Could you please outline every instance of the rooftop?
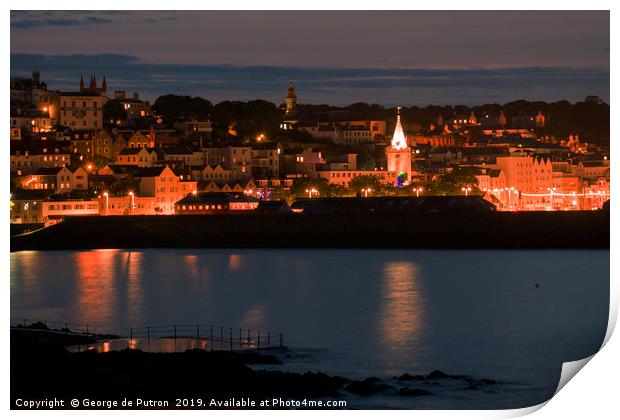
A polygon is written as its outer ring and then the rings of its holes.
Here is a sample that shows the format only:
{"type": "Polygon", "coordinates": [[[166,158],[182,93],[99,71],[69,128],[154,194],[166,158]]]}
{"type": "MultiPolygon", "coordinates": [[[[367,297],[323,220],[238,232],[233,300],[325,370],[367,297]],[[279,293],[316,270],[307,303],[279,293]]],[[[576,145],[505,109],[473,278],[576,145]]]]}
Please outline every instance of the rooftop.
{"type": "Polygon", "coordinates": [[[219,193],[211,192],[213,193],[202,192],[197,194],[190,194],[175,203],[176,205],[197,204],[221,204],[235,202],[258,202],[259,200],[253,197],[252,197],[237,193],[219,193]]]}

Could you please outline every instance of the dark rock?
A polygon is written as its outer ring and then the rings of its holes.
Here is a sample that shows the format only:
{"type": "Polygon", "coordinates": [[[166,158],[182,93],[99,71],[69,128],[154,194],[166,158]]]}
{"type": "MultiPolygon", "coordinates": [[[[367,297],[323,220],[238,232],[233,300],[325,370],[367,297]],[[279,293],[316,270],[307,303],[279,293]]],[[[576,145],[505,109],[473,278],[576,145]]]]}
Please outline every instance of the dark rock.
{"type": "MultiPolygon", "coordinates": [[[[154,399],[169,401],[172,407],[178,395],[185,395],[192,399],[209,394],[218,399],[236,394],[243,395],[257,400],[277,397],[296,398],[311,398],[338,397],[348,380],[340,377],[331,377],[323,373],[296,373],[250,369],[249,364],[279,363],[275,356],[258,352],[237,352],[194,350],[175,353],[151,353],[138,350],[126,350],[103,353],[92,351],[73,353],[66,351],[62,342],[48,340],[49,332],[11,330],[11,364],[20,368],[11,374],[11,393],[13,402],[16,398],[38,399],[44,397],[66,399],[70,396],[77,398],[116,399],[120,397],[135,398],[147,394],[154,399]],[[90,384],[85,389],[84,383],[90,384]]],[[[65,334],[53,334],[65,338],[65,334]]]]}
{"type": "Polygon", "coordinates": [[[433,370],[427,377],[430,379],[446,379],[450,377],[448,374],[439,370],[433,370]]]}
{"type": "Polygon", "coordinates": [[[395,389],[391,386],[386,384],[382,384],[378,378],[374,377],[370,377],[365,379],[361,381],[353,381],[348,384],[345,389],[350,392],[354,394],[363,395],[370,395],[374,394],[391,389],[395,389]]]}
{"type": "Polygon", "coordinates": [[[400,381],[410,381],[414,379],[415,378],[411,375],[407,373],[404,373],[404,374],[396,378],[397,379],[400,381]]]}

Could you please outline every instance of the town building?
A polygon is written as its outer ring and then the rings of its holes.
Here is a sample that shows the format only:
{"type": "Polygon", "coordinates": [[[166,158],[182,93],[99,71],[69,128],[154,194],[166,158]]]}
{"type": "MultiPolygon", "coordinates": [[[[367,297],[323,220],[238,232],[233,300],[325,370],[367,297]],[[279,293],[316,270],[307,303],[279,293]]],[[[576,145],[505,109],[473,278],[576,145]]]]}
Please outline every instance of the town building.
{"type": "Polygon", "coordinates": [[[139,147],[141,148],[133,147],[122,149],[122,151],[117,155],[116,164],[121,165],[134,165],[140,167],[152,167],[157,163],[158,159],[156,151],[151,148],[139,147]]]}
{"type": "Polygon", "coordinates": [[[187,195],[197,193],[197,181],[190,179],[183,179],[168,166],[139,167],[131,165],[127,167],[120,167],[108,166],[101,171],[100,175],[114,175],[120,179],[130,178],[137,181],[138,188],[136,192],[132,190],[120,195],[115,195],[109,191],[102,191],[100,198],[104,215],[135,215],[174,214],[175,210],[174,203],[187,195]]]}
{"type": "Polygon", "coordinates": [[[246,212],[255,210],[259,204],[259,200],[253,197],[237,193],[212,193],[203,192],[196,194],[191,194],[178,201],[175,205],[175,210],[176,214],[220,214],[246,212]]]}
{"type": "Polygon", "coordinates": [[[25,175],[21,177],[21,186],[23,189],[38,190],[45,190],[57,194],[67,193],[76,190],[88,190],[88,174],[83,168],[79,167],[73,171],[64,165],[63,167],[46,167],[40,168],[31,175],[25,175]]]}
{"type": "Polygon", "coordinates": [[[274,142],[263,142],[252,145],[251,152],[251,164],[253,177],[258,178],[278,178],[280,175],[280,155],[282,151],[282,147],[280,143],[274,142]]]}
{"type": "Polygon", "coordinates": [[[30,143],[16,142],[11,143],[11,151],[10,168],[11,174],[18,176],[35,173],[39,168],[45,168],[62,167],[71,163],[71,155],[66,147],[57,142],[52,141],[46,142],[38,141],[30,143]]]}
{"type": "Polygon", "coordinates": [[[81,92],[60,92],[58,98],[58,109],[59,107],[58,119],[60,126],[67,127],[72,129],[91,130],[100,130],[103,126],[103,113],[102,109],[105,102],[105,97],[91,93],[81,92]]]}
{"type": "MultiPolygon", "coordinates": [[[[139,94],[135,91],[131,97],[126,96],[126,92],[123,90],[118,90],[114,92],[113,98],[109,101],[119,103],[127,115],[126,120],[120,123],[130,124],[136,120],[152,118],[153,115],[149,101],[144,101],[139,98],[139,94]]],[[[118,124],[117,121],[112,123],[118,124]]]]}
{"type": "Polygon", "coordinates": [[[597,160],[595,161],[582,161],[577,164],[576,169],[576,173],[580,178],[585,179],[589,181],[596,181],[600,179],[610,179],[610,167],[609,160],[597,160]]]}
{"type": "Polygon", "coordinates": [[[203,121],[191,120],[189,121],[180,121],[174,123],[174,127],[183,137],[187,137],[193,134],[204,134],[208,136],[213,132],[211,121],[203,121]]]}
{"type": "Polygon", "coordinates": [[[392,171],[368,170],[318,170],[316,173],[316,177],[325,179],[330,184],[334,184],[348,187],[349,183],[357,177],[362,176],[369,176],[377,178],[378,181],[383,184],[390,184],[395,185],[398,181],[398,176],[396,172],[392,171]]]}
{"type": "Polygon", "coordinates": [[[71,150],[72,154],[77,155],[80,161],[86,160],[90,160],[94,159],[95,153],[95,133],[91,130],[71,130],[70,137],[71,150]]]}
{"type": "MultiPolygon", "coordinates": [[[[201,192],[234,193],[242,193],[251,196],[256,196],[259,189],[252,179],[247,181],[237,182],[232,182],[200,181],[198,184],[198,190],[201,192]]],[[[277,180],[268,180],[271,182],[275,182],[277,180]]]]}
{"type": "Polygon", "coordinates": [[[116,155],[114,154],[114,150],[113,146],[114,142],[114,138],[108,131],[104,130],[99,130],[94,134],[93,139],[93,147],[95,156],[102,157],[108,159],[115,159],[116,155]]]}
{"type": "Polygon", "coordinates": [[[214,166],[210,165],[194,166],[191,167],[191,173],[193,178],[199,181],[218,182],[234,182],[234,172],[229,169],[224,169],[220,164],[214,166]]]}
{"type": "Polygon", "coordinates": [[[61,126],[73,129],[88,130],[99,130],[103,128],[103,106],[107,101],[107,83],[104,75],[103,81],[101,86],[97,86],[96,75],[91,76],[89,87],[85,86],[83,78],[80,79],[80,90],[77,92],[59,92],[55,100],[57,102],[51,105],[58,110],[57,118],[61,126]]]}
{"type": "Polygon", "coordinates": [[[11,137],[12,140],[21,140],[21,138],[27,134],[32,135],[30,134],[48,133],[52,132],[55,124],[55,120],[51,118],[47,112],[37,110],[15,111],[12,110],[10,119],[11,137]],[[19,131],[12,131],[16,129],[19,131]]]}

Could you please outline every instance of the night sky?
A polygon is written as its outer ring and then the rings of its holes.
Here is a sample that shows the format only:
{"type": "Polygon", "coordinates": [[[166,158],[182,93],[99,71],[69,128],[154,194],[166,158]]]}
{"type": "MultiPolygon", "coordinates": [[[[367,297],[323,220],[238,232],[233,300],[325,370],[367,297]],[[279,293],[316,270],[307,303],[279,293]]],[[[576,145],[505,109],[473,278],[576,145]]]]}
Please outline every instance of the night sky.
{"type": "Polygon", "coordinates": [[[77,89],[81,73],[87,81],[91,73],[107,76],[109,93],[115,90],[138,91],[143,98],[152,99],[164,93],[199,95],[213,101],[261,98],[282,103],[289,80],[295,80],[300,102],[344,105],[360,101],[390,105],[461,104],[502,103],[517,99],[581,101],[586,95],[598,95],[609,101],[609,12],[540,12],[431,12],[409,11],[362,12],[356,11],[330,12],[158,12],[142,11],[60,12],[30,11],[11,13],[11,75],[27,75],[36,67],[51,89],[77,89]]]}

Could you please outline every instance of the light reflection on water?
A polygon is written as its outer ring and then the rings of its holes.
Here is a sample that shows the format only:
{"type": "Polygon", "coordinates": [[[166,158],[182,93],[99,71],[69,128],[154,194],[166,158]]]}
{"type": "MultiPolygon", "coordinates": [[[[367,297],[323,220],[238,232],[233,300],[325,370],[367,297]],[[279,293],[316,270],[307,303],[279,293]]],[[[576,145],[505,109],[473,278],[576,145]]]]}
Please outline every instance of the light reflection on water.
{"type": "Polygon", "coordinates": [[[557,382],[562,362],[586,357],[597,349],[604,336],[608,314],[609,292],[609,251],[483,251],[327,250],[103,250],[91,251],[11,252],[11,317],[61,321],[78,324],[88,323],[91,330],[128,336],[129,327],[195,323],[284,332],[286,344],[309,356],[286,362],[292,370],[319,370],[350,377],[380,376],[387,377],[404,373],[427,373],[434,369],[532,384],[532,388],[550,390],[557,382]]]}
{"type": "Polygon", "coordinates": [[[119,254],[118,250],[106,250],[86,253],[79,253],[75,255],[73,261],[76,273],[75,277],[77,282],[75,290],[77,297],[76,313],[79,320],[86,320],[95,324],[112,324],[113,312],[116,305],[115,299],[119,295],[116,289],[117,283],[114,278],[118,276],[114,266],[119,254]]]}
{"type": "MultiPolygon", "coordinates": [[[[212,341],[207,338],[191,338],[187,337],[167,338],[162,337],[146,338],[125,338],[105,339],[92,343],[73,345],[66,348],[72,352],[80,352],[94,350],[103,353],[113,351],[120,351],[128,349],[135,349],[150,352],[161,352],[165,353],[178,352],[183,352],[190,349],[225,351],[231,350],[231,344],[227,341],[215,340],[212,341]]],[[[233,351],[257,350],[257,346],[255,341],[240,343],[235,341],[232,346],[233,351]]],[[[269,348],[267,351],[275,349],[276,342],[274,346],[269,348]]]]}
{"type": "Polygon", "coordinates": [[[382,297],[378,317],[378,334],[383,345],[383,350],[381,354],[386,355],[389,359],[393,359],[396,352],[401,356],[411,354],[412,345],[423,324],[424,308],[422,302],[422,296],[418,265],[409,261],[395,261],[386,263],[383,268],[382,297]]]}

